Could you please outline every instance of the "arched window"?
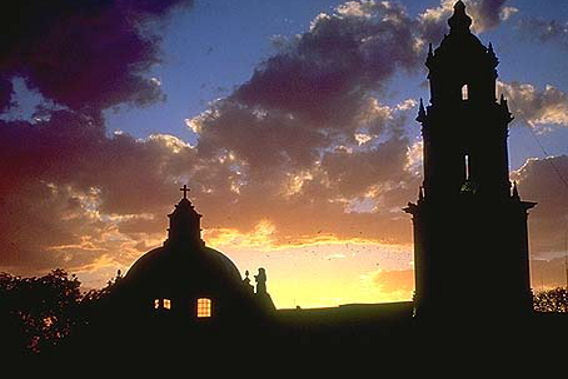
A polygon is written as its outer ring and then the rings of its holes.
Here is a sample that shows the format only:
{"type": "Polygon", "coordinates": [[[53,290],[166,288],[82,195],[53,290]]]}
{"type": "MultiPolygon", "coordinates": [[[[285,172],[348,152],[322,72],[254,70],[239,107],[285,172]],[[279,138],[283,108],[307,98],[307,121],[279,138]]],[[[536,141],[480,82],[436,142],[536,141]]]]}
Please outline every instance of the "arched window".
{"type": "Polygon", "coordinates": [[[469,94],[468,85],[466,84],[462,86],[461,91],[462,96],[462,100],[468,100],[469,98],[469,94]]]}
{"type": "Polygon", "coordinates": [[[201,298],[197,299],[197,317],[200,318],[206,318],[211,317],[211,303],[212,305],[211,299],[205,298],[201,298]]]}
{"type": "Polygon", "coordinates": [[[160,299],[155,299],[154,302],[154,309],[159,309],[160,307],[160,299]]]}

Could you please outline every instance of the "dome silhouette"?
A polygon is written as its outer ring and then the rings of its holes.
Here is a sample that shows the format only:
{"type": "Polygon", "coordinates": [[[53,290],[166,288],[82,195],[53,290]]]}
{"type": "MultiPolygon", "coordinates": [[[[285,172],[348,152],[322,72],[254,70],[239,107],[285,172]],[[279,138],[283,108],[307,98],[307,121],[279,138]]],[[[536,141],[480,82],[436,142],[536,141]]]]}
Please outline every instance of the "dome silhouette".
{"type": "Polygon", "coordinates": [[[239,271],[233,262],[221,252],[205,246],[180,248],[166,244],[166,245],[152,250],[141,257],[135,262],[123,280],[126,284],[130,284],[155,294],[156,298],[166,296],[174,297],[195,295],[224,297],[242,286],[242,280],[239,271]]]}
{"type": "Polygon", "coordinates": [[[244,280],[235,264],[223,253],[207,246],[201,238],[200,221],[201,217],[187,197],[188,187],[184,186],[181,190],[185,193],[172,213],[168,215],[170,222],[168,237],[162,246],[145,253],[131,266],[125,277],[121,279],[115,300],[118,308],[124,311],[126,317],[154,320],[158,317],[168,323],[174,319],[187,327],[199,319],[208,319],[207,325],[223,324],[257,316],[267,309],[275,309],[272,301],[265,290],[265,282],[260,285],[263,289],[262,293],[255,293],[248,277],[244,280]]]}

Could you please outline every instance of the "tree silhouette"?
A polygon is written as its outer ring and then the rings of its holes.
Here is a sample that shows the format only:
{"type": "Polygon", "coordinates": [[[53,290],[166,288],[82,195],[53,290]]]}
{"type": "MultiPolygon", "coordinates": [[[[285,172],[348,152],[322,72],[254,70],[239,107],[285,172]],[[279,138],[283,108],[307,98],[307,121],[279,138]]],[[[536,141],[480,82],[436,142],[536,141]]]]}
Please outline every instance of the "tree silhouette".
{"type": "Polygon", "coordinates": [[[54,346],[69,334],[77,322],[78,306],[81,298],[80,283],[73,274],[70,278],[64,270],[56,269],[47,275],[40,277],[23,278],[4,273],[0,274],[0,295],[1,311],[3,320],[2,327],[5,333],[12,337],[12,349],[36,353],[54,346]]]}
{"type": "Polygon", "coordinates": [[[24,278],[6,273],[0,273],[0,335],[3,336],[0,343],[0,351],[11,355],[34,354],[51,350],[59,345],[62,341],[76,330],[89,324],[96,315],[96,311],[108,296],[116,283],[121,277],[120,270],[114,279],[110,280],[104,288],[92,290],[82,293],[80,289],[81,283],[75,275],[70,276],[63,269],[57,269],[44,276],[24,278]]]}

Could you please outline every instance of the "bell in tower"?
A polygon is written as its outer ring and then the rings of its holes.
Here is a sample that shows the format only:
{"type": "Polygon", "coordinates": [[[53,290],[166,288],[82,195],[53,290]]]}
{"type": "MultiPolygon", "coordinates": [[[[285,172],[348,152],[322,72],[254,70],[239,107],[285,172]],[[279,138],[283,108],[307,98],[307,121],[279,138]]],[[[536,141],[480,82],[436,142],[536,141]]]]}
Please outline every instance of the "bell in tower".
{"type": "Polygon", "coordinates": [[[513,119],[503,98],[497,103],[495,93],[498,61],[491,44],[487,47],[469,30],[472,23],[461,0],[454,5],[454,13],[448,21],[451,30],[435,50],[430,45],[426,63],[431,94],[430,103],[425,107],[421,100],[417,121],[421,123],[424,146],[424,181],[417,204],[410,203],[405,210],[413,215],[415,255],[415,313],[417,317],[426,318],[456,315],[478,317],[486,313],[509,315],[529,314],[532,308],[532,296],[530,287],[527,221],[527,211],[536,203],[524,202],[511,193],[507,147],[508,125],[513,119]]]}

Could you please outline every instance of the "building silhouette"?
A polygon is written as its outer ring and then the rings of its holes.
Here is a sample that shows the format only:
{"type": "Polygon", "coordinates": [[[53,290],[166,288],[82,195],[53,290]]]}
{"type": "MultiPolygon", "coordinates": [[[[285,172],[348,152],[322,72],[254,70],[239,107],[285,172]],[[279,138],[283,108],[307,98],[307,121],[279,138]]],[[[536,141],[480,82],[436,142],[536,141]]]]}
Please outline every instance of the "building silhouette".
{"type": "Polygon", "coordinates": [[[532,309],[532,296],[530,287],[527,212],[536,203],[521,201],[515,184],[510,184],[507,145],[508,125],[513,119],[503,95],[496,99],[497,58],[491,44],[486,48],[470,30],[472,19],[466,14],[464,2],[455,3],[453,16],[448,20],[450,31],[435,51],[430,44],[426,65],[429,69],[430,103],[426,108],[421,101],[417,120],[422,124],[424,176],[417,203],[409,203],[405,211],[413,215],[415,284],[414,308],[416,317],[423,319],[446,317],[509,317],[529,314],[532,309]]]}
{"type": "MultiPolygon", "coordinates": [[[[415,257],[415,293],[413,301],[383,304],[348,304],[337,307],[313,309],[276,309],[266,289],[267,274],[262,267],[255,276],[256,292],[247,270],[243,279],[235,265],[222,253],[206,246],[201,237],[200,216],[187,198],[187,186],[182,187],[183,197],[169,216],[168,238],[163,245],[143,255],[117,284],[101,309],[100,317],[60,358],[104,350],[119,361],[125,357],[187,369],[187,362],[204,364],[208,370],[224,368],[234,374],[236,365],[223,365],[228,357],[260,367],[281,368],[283,362],[292,367],[328,367],[331,357],[339,356],[339,363],[354,369],[364,356],[370,362],[391,363],[402,358],[406,366],[409,355],[421,370],[420,359],[451,365],[453,358],[479,360],[478,353],[492,348],[492,341],[507,342],[511,356],[519,357],[527,353],[526,346],[541,341],[541,336],[565,330],[566,317],[532,314],[532,295],[530,287],[527,212],[535,203],[522,201],[515,184],[509,181],[507,143],[508,125],[513,118],[503,97],[496,101],[497,58],[490,43],[487,48],[470,32],[471,18],[466,14],[464,4],[458,0],[449,23],[451,31],[434,51],[430,45],[427,62],[431,92],[430,104],[425,107],[421,101],[417,121],[421,122],[424,145],[424,180],[415,203],[409,203],[405,210],[413,216],[415,257]],[[120,335],[120,342],[109,346],[107,340],[120,335]]],[[[141,363],[137,368],[145,370],[147,366],[141,363]]]]}
{"type": "Polygon", "coordinates": [[[81,345],[101,346],[109,339],[109,335],[121,335],[125,341],[130,357],[149,352],[156,358],[163,359],[185,352],[189,340],[195,346],[199,346],[203,353],[215,348],[235,349],[242,340],[264,328],[275,308],[266,286],[267,277],[265,269],[261,268],[256,276],[256,289],[251,283],[248,270],[243,280],[237,266],[224,254],[207,246],[201,237],[200,215],[187,197],[188,187],[183,186],[183,197],[169,216],[168,236],[163,245],[144,254],[134,263],[123,278],[119,279],[102,308],[99,317],[87,336],[82,339],[81,345]]]}
{"type": "Polygon", "coordinates": [[[266,275],[264,269],[260,269],[261,280],[257,284],[256,294],[247,277],[243,280],[238,269],[232,261],[222,253],[207,246],[201,237],[200,221],[201,217],[187,197],[187,186],[183,187],[184,194],[172,213],[168,215],[169,219],[168,237],[162,246],[152,250],[141,257],[135,262],[120,283],[117,290],[122,298],[120,302],[121,306],[138,318],[148,317],[154,320],[156,313],[162,313],[164,317],[198,325],[223,324],[230,323],[241,318],[253,317],[262,303],[265,307],[275,309],[266,290],[266,275]]]}
{"type": "Polygon", "coordinates": [[[277,311],[266,289],[266,271],[261,268],[255,276],[256,292],[247,271],[244,280],[235,265],[222,253],[206,246],[201,237],[200,216],[187,197],[187,186],[182,187],[183,197],[169,216],[168,238],[163,245],[143,255],[131,268],[115,290],[113,310],[119,308],[126,319],[159,331],[172,326],[191,335],[226,336],[240,330],[258,336],[265,325],[276,335],[297,342],[309,335],[312,344],[319,337],[323,341],[341,336],[340,340],[389,334],[394,330],[407,330],[414,321],[460,321],[473,318],[478,322],[529,315],[532,310],[532,295],[530,285],[527,222],[527,211],[536,203],[521,201],[515,184],[509,182],[507,142],[508,125],[513,118],[503,97],[496,99],[497,58],[490,43],[486,48],[470,30],[472,20],[466,13],[464,4],[459,0],[449,21],[450,31],[435,50],[430,46],[426,63],[431,92],[430,104],[425,107],[421,100],[417,121],[421,122],[424,145],[424,179],[416,204],[410,203],[404,210],[413,215],[415,256],[415,295],[413,301],[389,304],[359,304],[313,310],[295,309],[277,311]]]}

